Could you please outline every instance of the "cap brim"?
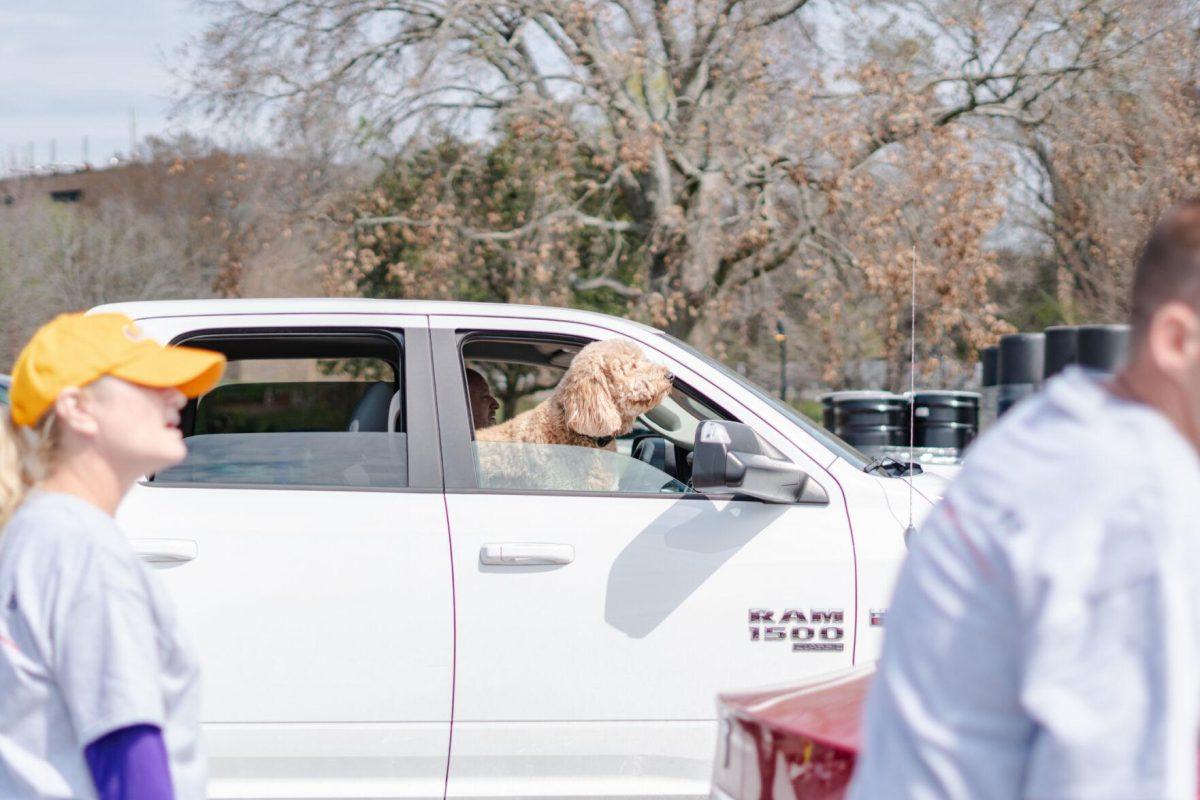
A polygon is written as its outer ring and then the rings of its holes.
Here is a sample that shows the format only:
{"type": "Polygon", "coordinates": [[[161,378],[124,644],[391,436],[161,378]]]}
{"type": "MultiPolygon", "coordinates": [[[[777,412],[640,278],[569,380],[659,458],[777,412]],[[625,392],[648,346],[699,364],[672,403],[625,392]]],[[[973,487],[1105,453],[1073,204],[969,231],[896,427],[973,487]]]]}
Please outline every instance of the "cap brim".
{"type": "Polygon", "coordinates": [[[164,347],[157,345],[137,357],[110,372],[113,376],[144,386],[156,388],[176,388],[189,398],[198,397],[215,387],[224,373],[226,360],[223,354],[201,349],[186,347],[164,347]]]}

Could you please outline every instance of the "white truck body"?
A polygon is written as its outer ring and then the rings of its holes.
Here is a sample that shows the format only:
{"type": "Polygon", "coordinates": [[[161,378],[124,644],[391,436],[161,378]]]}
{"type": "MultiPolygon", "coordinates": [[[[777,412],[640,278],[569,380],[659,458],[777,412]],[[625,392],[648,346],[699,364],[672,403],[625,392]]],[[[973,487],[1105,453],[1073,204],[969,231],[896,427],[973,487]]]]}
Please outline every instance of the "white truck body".
{"type": "MultiPolygon", "coordinates": [[[[706,797],[715,749],[715,695],[723,689],[793,681],[874,660],[882,638],[879,620],[904,552],[910,493],[908,481],[867,472],[826,436],[720,366],[654,329],[608,316],[566,309],[444,302],[320,299],[144,302],[102,307],[126,313],[159,340],[253,348],[255,358],[293,357],[311,342],[360,334],[394,335],[401,350],[407,481],[405,486],[307,485],[147,479],[134,487],[118,518],[140,554],[157,567],[201,656],[204,673],[204,716],[213,798],[323,798],[706,797]],[[463,383],[463,346],[474,335],[489,341],[588,341],[620,336],[634,340],[704,402],[745,424],[828,493],[824,504],[774,504],[727,495],[567,492],[486,488],[477,473],[463,383]],[[514,552],[568,554],[567,564],[484,565],[480,553],[502,545],[514,552]]],[[[945,479],[927,474],[914,478],[914,512],[919,521],[940,493],[945,479]]]]}

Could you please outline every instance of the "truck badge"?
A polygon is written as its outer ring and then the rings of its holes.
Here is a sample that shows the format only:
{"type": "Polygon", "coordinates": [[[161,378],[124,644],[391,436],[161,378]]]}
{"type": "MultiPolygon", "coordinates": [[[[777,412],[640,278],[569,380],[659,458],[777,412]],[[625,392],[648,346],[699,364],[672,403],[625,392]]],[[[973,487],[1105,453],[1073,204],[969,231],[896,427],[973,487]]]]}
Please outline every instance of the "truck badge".
{"type": "Polygon", "coordinates": [[[804,609],[792,608],[784,609],[777,618],[774,610],[758,608],[749,609],[750,640],[758,642],[792,641],[792,652],[842,652],[844,648],[844,613],[842,609],[804,609]]]}

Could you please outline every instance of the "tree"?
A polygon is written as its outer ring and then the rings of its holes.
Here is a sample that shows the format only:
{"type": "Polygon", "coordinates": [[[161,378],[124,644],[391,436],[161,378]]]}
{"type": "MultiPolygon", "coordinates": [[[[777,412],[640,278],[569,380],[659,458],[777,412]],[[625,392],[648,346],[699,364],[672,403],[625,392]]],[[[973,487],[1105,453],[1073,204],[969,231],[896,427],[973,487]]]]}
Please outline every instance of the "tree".
{"type": "Polygon", "coordinates": [[[1173,202],[1200,192],[1200,85],[1197,80],[1200,58],[1197,54],[1198,29],[1195,25],[1164,33],[1154,46],[1125,61],[1119,71],[1105,65],[1077,81],[1071,96],[1061,100],[1050,117],[1037,125],[1019,124],[1012,137],[1026,163],[1021,173],[1030,177],[1023,196],[1031,204],[1026,217],[1040,247],[1034,282],[1044,291],[1045,305],[1054,322],[1108,321],[1128,318],[1132,272],[1136,251],[1154,219],[1173,202]]]}
{"type": "Polygon", "coordinates": [[[128,300],[241,295],[246,289],[259,294],[304,294],[296,288],[316,283],[312,276],[319,260],[317,244],[327,235],[313,209],[334,204],[347,169],[323,169],[319,162],[305,158],[230,151],[188,136],[170,140],[150,138],[140,148],[137,160],[111,169],[82,172],[75,176],[84,193],[81,203],[63,204],[49,202],[45,182],[36,176],[9,181],[5,192],[14,195],[12,205],[0,206],[0,295],[6,313],[0,350],[11,359],[35,328],[59,312],[83,310],[96,304],[128,300]]]}
{"type": "MultiPolygon", "coordinates": [[[[588,214],[594,210],[574,196],[587,192],[586,155],[581,147],[550,143],[526,127],[506,133],[496,145],[465,142],[447,133],[428,147],[394,158],[355,203],[338,215],[340,226],[330,246],[334,256],[324,274],[328,291],[380,297],[429,297],[577,305],[621,313],[626,298],[609,292],[576,292],[574,281],[583,270],[604,259],[613,274],[636,275],[639,241],[628,235],[633,244],[611,246],[610,238],[592,228],[573,225],[567,218],[553,219],[554,209],[574,205],[588,214]]],[[[628,294],[626,283],[617,286],[628,294]]]]}
{"type": "MultiPolygon", "coordinates": [[[[527,217],[517,223],[501,214],[486,225],[425,199],[399,211],[407,234],[523,243],[502,255],[542,282],[532,298],[558,301],[569,286],[577,299],[603,291],[629,302],[629,311],[685,338],[739,349],[744,340],[729,340],[727,323],[782,312],[807,320],[816,304],[887,308],[904,288],[897,255],[939,231],[959,243],[933,246],[929,258],[967,252],[968,260],[937,263],[946,284],[973,286],[966,303],[980,306],[979,279],[967,275],[990,231],[972,222],[943,223],[944,202],[973,198],[977,169],[959,173],[917,157],[920,146],[948,147],[994,125],[1034,127],[1084,75],[1124,58],[1178,19],[1179,4],[1112,0],[890,0],[858,6],[815,0],[315,0],[218,0],[216,21],[196,49],[192,100],[214,114],[241,117],[265,111],[283,128],[340,113],[359,122],[352,132],[364,141],[431,145],[430,129],[493,133],[493,142],[517,131],[517,143],[572,154],[549,163],[527,217]],[[548,264],[545,231],[564,239],[587,230],[608,250],[595,260],[548,264]],[[925,182],[904,199],[905,235],[863,232],[856,226],[896,220],[897,209],[880,210],[878,199],[915,175],[925,182]],[[840,24],[863,35],[826,31],[840,24]]],[[[937,314],[918,317],[922,341],[957,329],[960,344],[974,344],[999,330],[993,314],[985,308],[943,324],[937,314]]],[[[898,364],[894,311],[861,322],[887,359],[898,364]]],[[[973,202],[980,221],[999,219],[973,202]]]]}
{"type": "Polygon", "coordinates": [[[83,310],[102,303],[149,298],[196,297],[210,294],[214,273],[195,269],[186,254],[186,246],[167,219],[147,216],[122,199],[103,203],[95,211],[38,200],[21,201],[0,211],[0,290],[5,316],[0,358],[10,365],[34,330],[58,313],[83,310]]]}
{"type": "Polygon", "coordinates": [[[118,191],[145,214],[170,218],[177,236],[182,240],[189,262],[212,277],[212,291],[223,297],[240,297],[248,290],[260,294],[302,294],[319,289],[312,275],[321,259],[315,252],[331,226],[323,213],[362,179],[354,170],[336,164],[326,155],[296,147],[271,150],[255,146],[232,150],[186,135],[170,139],[149,137],[140,149],[138,160],[123,169],[118,191]]]}

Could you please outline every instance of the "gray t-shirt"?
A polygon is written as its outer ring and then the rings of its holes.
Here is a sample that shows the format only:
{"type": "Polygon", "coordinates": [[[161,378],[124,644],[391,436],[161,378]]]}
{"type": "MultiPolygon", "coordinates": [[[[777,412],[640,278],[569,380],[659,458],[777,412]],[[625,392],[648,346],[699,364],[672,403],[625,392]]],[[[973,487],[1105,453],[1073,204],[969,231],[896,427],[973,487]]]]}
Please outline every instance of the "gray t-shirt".
{"type": "Polygon", "coordinates": [[[1004,800],[1023,798],[1142,800],[1195,800],[1200,709],[1200,458],[1163,416],[1146,406],[1117,398],[1096,380],[1075,369],[1050,382],[1042,394],[1021,404],[974,445],[961,472],[913,540],[887,616],[882,658],[868,700],[860,756],[850,797],[859,800],[878,798],[1004,800]]]}
{"type": "Polygon", "coordinates": [[[199,800],[206,796],[206,765],[199,734],[199,676],[197,662],[176,621],[173,606],[155,574],[138,559],[112,519],[93,505],[71,495],[35,491],[23,502],[0,535],[0,797],[10,800],[25,798],[96,798],[96,793],[82,752],[88,744],[111,732],[136,724],[152,724],[162,730],[177,800],[199,800]]]}

